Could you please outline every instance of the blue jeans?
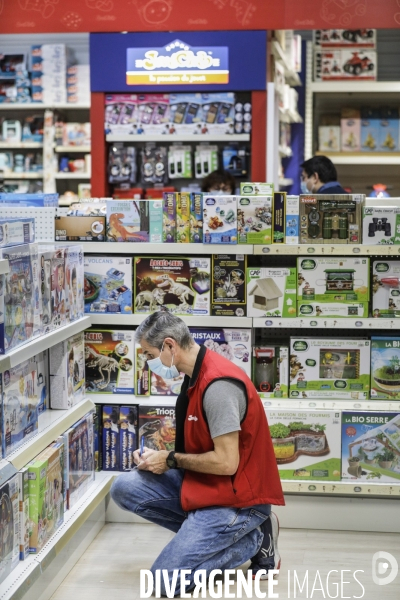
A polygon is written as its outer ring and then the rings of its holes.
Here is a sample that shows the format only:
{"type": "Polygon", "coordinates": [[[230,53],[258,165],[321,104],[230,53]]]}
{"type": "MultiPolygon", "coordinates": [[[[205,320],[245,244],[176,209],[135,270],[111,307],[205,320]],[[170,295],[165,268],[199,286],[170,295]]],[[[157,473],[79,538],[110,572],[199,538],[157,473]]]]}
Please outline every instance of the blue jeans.
{"type": "MultiPolygon", "coordinates": [[[[117,505],[176,533],[174,537],[162,551],[152,566],[151,571],[166,569],[169,573],[169,580],[171,581],[174,569],[191,569],[190,583],[185,590],[189,590],[195,586],[193,579],[195,571],[201,569],[207,571],[207,577],[213,569],[233,569],[243,564],[256,554],[261,547],[263,535],[259,527],[268,517],[253,508],[210,507],[187,512],[181,508],[180,493],[183,477],[183,469],[168,471],[161,475],[156,475],[150,472],[137,470],[122,474],[114,480],[111,491],[111,495],[117,505]]],[[[180,595],[179,578],[175,594],[180,595]]],[[[161,582],[161,593],[165,596],[165,588],[161,582]]]]}

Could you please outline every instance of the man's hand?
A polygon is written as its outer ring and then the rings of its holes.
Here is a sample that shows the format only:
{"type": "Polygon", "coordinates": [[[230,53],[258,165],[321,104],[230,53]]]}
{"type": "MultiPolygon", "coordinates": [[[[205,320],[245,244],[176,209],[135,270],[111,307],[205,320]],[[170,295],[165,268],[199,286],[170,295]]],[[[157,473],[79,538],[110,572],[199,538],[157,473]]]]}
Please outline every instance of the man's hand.
{"type": "Polygon", "coordinates": [[[140,459],[139,457],[138,470],[144,470],[149,471],[155,474],[160,475],[167,471],[169,469],[166,463],[166,460],[170,452],[164,450],[158,451],[150,450],[146,448],[140,459]]]}
{"type": "Polygon", "coordinates": [[[157,452],[157,451],[144,447],[144,451],[142,457],[140,457],[140,451],[139,449],[134,452],[133,454],[133,458],[136,465],[139,465],[144,459],[144,455],[147,454],[148,456],[152,454],[157,452]]]}

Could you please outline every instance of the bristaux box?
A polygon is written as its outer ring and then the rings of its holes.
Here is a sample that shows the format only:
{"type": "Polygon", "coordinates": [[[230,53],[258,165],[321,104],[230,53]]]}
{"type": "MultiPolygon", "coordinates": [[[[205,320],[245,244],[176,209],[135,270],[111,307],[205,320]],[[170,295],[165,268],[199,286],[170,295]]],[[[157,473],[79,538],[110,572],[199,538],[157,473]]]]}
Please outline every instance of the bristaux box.
{"type": "Polygon", "coordinates": [[[246,272],[247,288],[247,316],[252,317],[296,317],[296,268],[279,268],[281,269],[259,268],[247,268],[246,272]]]}
{"type": "Polygon", "coordinates": [[[290,338],[289,397],[302,399],[310,398],[351,399],[358,400],[368,398],[370,389],[370,341],[365,339],[344,339],[290,338]]]}
{"type": "Polygon", "coordinates": [[[313,480],[336,481],[341,480],[341,413],[338,411],[318,410],[319,411],[282,409],[271,410],[265,407],[267,417],[275,455],[281,479],[288,480],[313,480]]]}
{"type": "Polygon", "coordinates": [[[400,399],[400,336],[394,337],[378,337],[373,336],[371,339],[371,399],[396,400],[400,399]]]}

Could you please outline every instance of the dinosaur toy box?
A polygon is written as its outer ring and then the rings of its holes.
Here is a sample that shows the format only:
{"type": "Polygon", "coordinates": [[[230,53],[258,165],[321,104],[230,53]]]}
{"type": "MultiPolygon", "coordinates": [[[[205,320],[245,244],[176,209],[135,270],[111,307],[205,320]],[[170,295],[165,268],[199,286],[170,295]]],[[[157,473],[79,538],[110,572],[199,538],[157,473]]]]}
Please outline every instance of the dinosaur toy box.
{"type": "Polygon", "coordinates": [[[395,412],[366,412],[356,411],[352,412],[344,411],[342,415],[342,480],[398,483],[400,479],[400,414],[395,412]]]}
{"type": "Polygon", "coordinates": [[[92,328],[84,331],[85,347],[85,367],[86,393],[107,394],[134,394],[134,330],[105,330],[92,328]]]}
{"type": "Polygon", "coordinates": [[[230,195],[209,195],[205,194],[203,197],[203,243],[208,244],[237,244],[238,239],[237,218],[237,197],[230,195]]]}
{"type": "Polygon", "coordinates": [[[341,477],[341,413],[337,411],[320,410],[316,411],[309,410],[278,409],[274,410],[265,407],[270,432],[281,479],[288,480],[310,480],[339,481],[341,477]]]}
{"type": "Polygon", "coordinates": [[[344,339],[290,338],[290,349],[289,398],[326,398],[335,399],[339,398],[357,400],[368,399],[370,389],[370,341],[365,339],[344,339]]]}
{"type": "Polygon", "coordinates": [[[251,244],[272,244],[272,225],[273,203],[273,195],[268,196],[238,196],[237,216],[238,236],[238,243],[251,244]]]}
{"type": "Polygon", "coordinates": [[[175,315],[193,315],[198,316],[210,314],[210,258],[196,257],[189,258],[181,256],[177,257],[134,257],[134,312],[140,314],[153,312],[166,306],[175,315]]]}
{"type": "Polygon", "coordinates": [[[247,316],[254,317],[296,317],[296,268],[288,268],[272,269],[264,267],[249,267],[246,272],[247,288],[247,316]]]}
{"type": "Polygon", "coordinates": [[[85,380],[84,338],[83,331],[53,346],[49,354],[50,358],[49,367],[50,389],[50,408],[55,409],[66,409],[73,406],[83,399],[85,380]]]}
{"type": "Polygon", "coordinates": [[[1,526],[2,534],[1,532],[2,539],[0,555],[0,583],[18,566],[19,560],[19,494],[18,473],[0,485],[1,526]]]}
{"type": "Polygon", "coordinates": [[[175,408],[170,406],[160,405],[150,406],[139,404],[139,442],[144,435],[144,445],[148,448],[155,450],[164,450],[173,451],[175,448],[176,426],[175,417],[175,408]]]}
{"type": "Polygon", "coordinates": [[[84,293],[85,313],[111,313],[128,314],[132,313],[132,283],[133,279],[132,258],[127,256],[121,257],[116,256],[84,255],[84,293]]]}
{"type": "Polygon", "coordinates": [[[226,358],[243,370],[250,379],[251,376],[252,329],[241,329],[203,328],[191,327],[189,328],[193,338],[197,344],[202,345],[222,356],[226,358]]]}
{"type": "Polygon", "coordinates": [[[107,241],[112,242],[149,242],[149,230],[150,226],[149,219],[149,203],[145,200],[111,200],[107,199],[106,203],[107,207],[107,241]]]}
{"type": "Polygon", "coordinates": [[[386,260],[384,257],[383,260],[373,261],[372,272],[372,316],[375,318],[396,318],[400,317],[400,261],[386,260]]]}
{"type": "Polygon", "coordinates": [[[212,287],[211,310],[212,315],[217,316],[236,316],[240,317],[246,315],[246,277],[247,255],[212,255],[212,287]]]}
{"type": "Polygon", "coordinates": [[[400,399],[400,337],[383,337],[371,336],[371,399],[397,400],[400,399]]]}

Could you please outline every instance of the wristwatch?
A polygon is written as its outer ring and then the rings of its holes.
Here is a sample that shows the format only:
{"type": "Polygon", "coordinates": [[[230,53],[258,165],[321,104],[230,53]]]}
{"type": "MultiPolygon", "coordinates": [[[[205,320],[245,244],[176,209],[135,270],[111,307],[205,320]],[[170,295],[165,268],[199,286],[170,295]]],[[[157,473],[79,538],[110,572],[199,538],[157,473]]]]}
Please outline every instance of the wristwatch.
{"type": "Polygon", "coordinates": [[[171,451],[168,456],[166,460],[166,462],[167,466],[171,469],[177,469],[178,467],[177,461],[175,457],[175,452],[173,451],[171,451]]]}

